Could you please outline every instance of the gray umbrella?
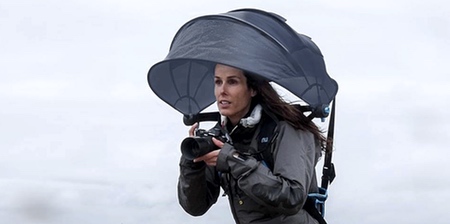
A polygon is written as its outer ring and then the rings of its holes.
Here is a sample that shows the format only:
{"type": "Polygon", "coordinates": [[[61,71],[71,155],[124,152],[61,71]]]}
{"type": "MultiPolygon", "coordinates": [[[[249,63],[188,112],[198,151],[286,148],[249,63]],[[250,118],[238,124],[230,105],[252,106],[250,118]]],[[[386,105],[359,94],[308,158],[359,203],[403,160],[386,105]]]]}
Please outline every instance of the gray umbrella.
{"type": "Polygon", "coordinates": [[[217,63],[233,66],[274,82],[285,88],[308,104],[312,108],[322,108],[329,105],[336,95],[338,88],[337,83],[327,74],[322,54],[317,46],[307,36],[298,33],[285,23],[285,19],[276,14],[254,9],[240,9],[221,14],[202,16],[189,21],[180,28],[173,40],[167,57],[162,61],[152,66],[148,74],[148,80],[150,87],[158,97],[183,114],[188,115],[197,114],[214,102],[214,68],[217,63]]]}

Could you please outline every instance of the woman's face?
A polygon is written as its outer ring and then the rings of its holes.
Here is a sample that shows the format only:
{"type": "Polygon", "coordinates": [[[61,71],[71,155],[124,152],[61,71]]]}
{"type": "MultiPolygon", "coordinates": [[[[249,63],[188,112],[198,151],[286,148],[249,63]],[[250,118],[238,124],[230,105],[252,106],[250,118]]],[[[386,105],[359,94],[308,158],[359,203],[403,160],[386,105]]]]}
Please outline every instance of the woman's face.
{"type": "Polygon", "coordinates": [[[217,64],[215,68],[215,95],[217,102],[218,108],[221,114],[227,117],[235,126],[239,121],[249,110],[252,97],[256,95],[256,91],[247,87],[247,80],[242,70],[232,67],[224,65],[217,64]]]}

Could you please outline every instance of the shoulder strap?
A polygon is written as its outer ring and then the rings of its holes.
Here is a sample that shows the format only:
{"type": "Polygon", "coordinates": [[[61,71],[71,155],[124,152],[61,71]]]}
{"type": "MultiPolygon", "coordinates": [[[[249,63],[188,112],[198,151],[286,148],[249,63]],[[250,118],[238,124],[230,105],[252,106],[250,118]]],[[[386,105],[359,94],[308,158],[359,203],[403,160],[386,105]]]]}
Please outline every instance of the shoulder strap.
{"type": "Polygon", "coordinates": [[[303,207],[303,209],[307,211],[311,216],[319,222],[319,224],[327,224],[326,220],[324,219],[323,214],[320,213],[316,206],[317,204],[316,198],[308,196],[306,201],[303,207]]]}
{"type": "Polygon", "coordinates": [[[271,170],[273,170],[273,167],[274,163],[272,151],[270,146],[271,146],[273,142],[276,138],[278,134],[276,130],[277,126],[277,121],[269,115],[267,116],[266,116],[261,125],[260,128],[258,135],[257,140],[259,155],[259,160],[271,170]]]}

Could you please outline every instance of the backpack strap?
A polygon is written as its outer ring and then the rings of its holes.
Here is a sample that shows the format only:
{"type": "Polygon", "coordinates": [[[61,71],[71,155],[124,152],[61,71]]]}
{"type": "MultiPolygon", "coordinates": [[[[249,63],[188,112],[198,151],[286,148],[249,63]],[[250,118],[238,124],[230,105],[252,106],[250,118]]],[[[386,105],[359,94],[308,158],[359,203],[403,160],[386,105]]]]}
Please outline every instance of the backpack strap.
{"type": "Polygon", "coordinates": [[[276,118],[268,114],[263,121],[260,127],[260,129],[257,137],[258,151],[260,152],[257,156],[260,158],[256,158],[260,161],[267,167],[271,170],[273,170],[274,163],[272,147],[271,148],[272,144],[277,137],[278,135],[278,131],[276,130],[278,125],[276,118]]]}
{"type": "MultiPolygon", "coordinates": [[[[303,209],[307,211],[311,216],[319,222],[319,224],[327,224],[327,223],[324,218],[324,214],[319,211],[317,207],[318,204],[322,204],[325,202],[326,198],[326,195],[324,199],[324,194],[318,193],[311,193],[313,194],[308,194],[307,200],[303,206],[303,209]]],[[[323,188],[318,188],[321,189],[323,188]]]]}

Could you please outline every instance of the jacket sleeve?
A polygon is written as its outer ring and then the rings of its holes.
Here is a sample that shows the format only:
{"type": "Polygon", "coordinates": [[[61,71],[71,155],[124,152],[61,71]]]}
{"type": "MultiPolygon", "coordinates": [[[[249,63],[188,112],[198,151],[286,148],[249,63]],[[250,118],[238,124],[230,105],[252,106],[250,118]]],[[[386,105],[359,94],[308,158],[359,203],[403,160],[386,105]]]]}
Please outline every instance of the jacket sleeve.
{"type": "Polygon", "coordinates": [[[274,154],[274,165],[273,172],[254,158],[250,157],[245,158],[239,157],[237,151],[231,145],[227,144],[222,148],[218,158],[217,167],[219,171],[229,171],[234,178],[237,179],[239,187],[247,195],[260,204],[270,208],[280,213],[288,215],[297,213],[302,207],[306,200],[312,182],[316,182],[315,177],[316,152],[313,135],[311,133],[295,129],[284,122],[280,122],[279,133],[276,143],[274,154]]]}
{"type": "Polygon", "coordinates": [[[178,182],[178,199],[180,204],[186,212],[194,216],[198,216],[202,215],[216,202],[220,192],[219,178],[217,172],[214,167],[209,167],[203,162],[195,163],[191,161],[181,158],[180,165],[180,174],[178,182]]]}

